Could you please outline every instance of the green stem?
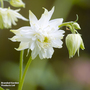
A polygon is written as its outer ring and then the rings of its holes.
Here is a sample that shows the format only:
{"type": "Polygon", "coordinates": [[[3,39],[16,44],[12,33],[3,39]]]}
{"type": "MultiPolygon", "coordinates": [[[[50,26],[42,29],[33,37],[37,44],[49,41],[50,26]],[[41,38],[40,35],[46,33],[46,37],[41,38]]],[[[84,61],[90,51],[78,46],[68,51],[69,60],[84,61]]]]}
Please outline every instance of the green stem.
{"type": "Polygon", "coordinates": [[[22,90],[23,85],[26,74],[29,67],[31,63],[32,59],[32,57],[30,57],[26,65],[22,78],[19,84],[19,86],[18,90],[22,90]]]}
{"type": "Polygon", "coordinates": [[[57,27],[60,27],[58,28],[65,26],[67,26],[73,24],[73,22],[65,22],[67,23],[63,23],[57,27]]]}
{"type": "Polygon", "coordinates": [[[74,34],[75,34],[75,30],[72,24],[75,22],[65,22],[67,23],[63,23],[57,27],[60,27],[58,28],[65,26],[69,27],[70,31],[74,34]]]}
{"type": "Polygon", "coordinates": [[[4,5],[3,0],[0,0],[1,2],[1,6],[3,9],[4,5]]]}
{"type": "Polygon", "coordinates": [[[75,34],[75,30],[73,26],[72,27],[71,31],[74,35],[75,34]]]}
{"type": "Polygon", "coordinates": [[[22,50],[20,53],[20,69],[19,80],[19,84],[22,78],[23,72],[23,55],[24,51],[22,50]]]}
{"type": "Polygon", "coordinates": [[[19,80],[19,84],[22,78],[23,70],[23,55],[24,51],[22,50],[20,53],[20,71],[19,80]]]}

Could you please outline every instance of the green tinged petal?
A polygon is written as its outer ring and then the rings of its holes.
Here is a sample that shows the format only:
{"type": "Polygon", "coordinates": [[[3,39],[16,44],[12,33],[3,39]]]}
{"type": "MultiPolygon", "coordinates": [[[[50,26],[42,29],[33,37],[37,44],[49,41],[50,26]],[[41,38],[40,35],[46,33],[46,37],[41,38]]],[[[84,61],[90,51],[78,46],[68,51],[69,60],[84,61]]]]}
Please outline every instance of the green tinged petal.
{"type": "Polygon", "coordinates": [[[83,41],[82,42],[80,47],[83,51],[85,49],[83,41]]]}
{"type": "Polygon", "coordinates": [[[79,48],[84,49],[85,49],[84,46],[83,40],[82,39],[80,35],[78,34],[68,34],[66,38],[66,45],[69,52],[69,58],[73,57],[77,51],[78,55],[79,57],[79,48]]]}
{"type": "Polygon", "coordinates": [[[74,30],[75,29],[81,29],[79,24],[75,22],[76,23],[73,23],[74,30]]]}
{"type": "Polygon", "coordinates": [[[10,0],[9,2],[12,6],[17,7],[24,7],[25,9],[25,3],[22,2],[22,0],[10,0]]]}

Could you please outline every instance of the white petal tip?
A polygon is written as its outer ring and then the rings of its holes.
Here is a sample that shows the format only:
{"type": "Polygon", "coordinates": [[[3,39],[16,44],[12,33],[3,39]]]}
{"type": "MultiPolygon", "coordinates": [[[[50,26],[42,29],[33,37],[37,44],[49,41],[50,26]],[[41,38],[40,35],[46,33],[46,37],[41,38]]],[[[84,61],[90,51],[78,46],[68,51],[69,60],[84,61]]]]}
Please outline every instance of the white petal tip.
{"type": "Polygon", "coordinates": [[[20,51],[22,51],[18,48],[14,48],[15,50],[20,51]]]}

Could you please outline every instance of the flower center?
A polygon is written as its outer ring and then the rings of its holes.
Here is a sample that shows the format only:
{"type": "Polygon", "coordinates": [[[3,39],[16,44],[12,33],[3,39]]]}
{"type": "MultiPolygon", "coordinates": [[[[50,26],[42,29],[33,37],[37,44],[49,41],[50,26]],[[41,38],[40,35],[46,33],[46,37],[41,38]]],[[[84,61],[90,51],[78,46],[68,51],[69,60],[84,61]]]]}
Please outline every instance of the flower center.
{"type": "Polygon", "coordinates": [[[45,43],[49,41],[47,37],[45,37],[44,40],[45,43]]]}

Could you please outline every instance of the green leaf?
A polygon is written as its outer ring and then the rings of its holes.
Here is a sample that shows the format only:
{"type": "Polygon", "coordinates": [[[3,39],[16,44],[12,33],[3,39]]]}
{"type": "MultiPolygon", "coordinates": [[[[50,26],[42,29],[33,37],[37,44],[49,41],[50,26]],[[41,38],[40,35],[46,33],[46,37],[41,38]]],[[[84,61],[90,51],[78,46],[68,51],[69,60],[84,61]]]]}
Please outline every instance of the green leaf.
{"type": "Polygon", "coordinates": [[[0,90],[4,90],[1,86],[0,89],[0,90]]]}

